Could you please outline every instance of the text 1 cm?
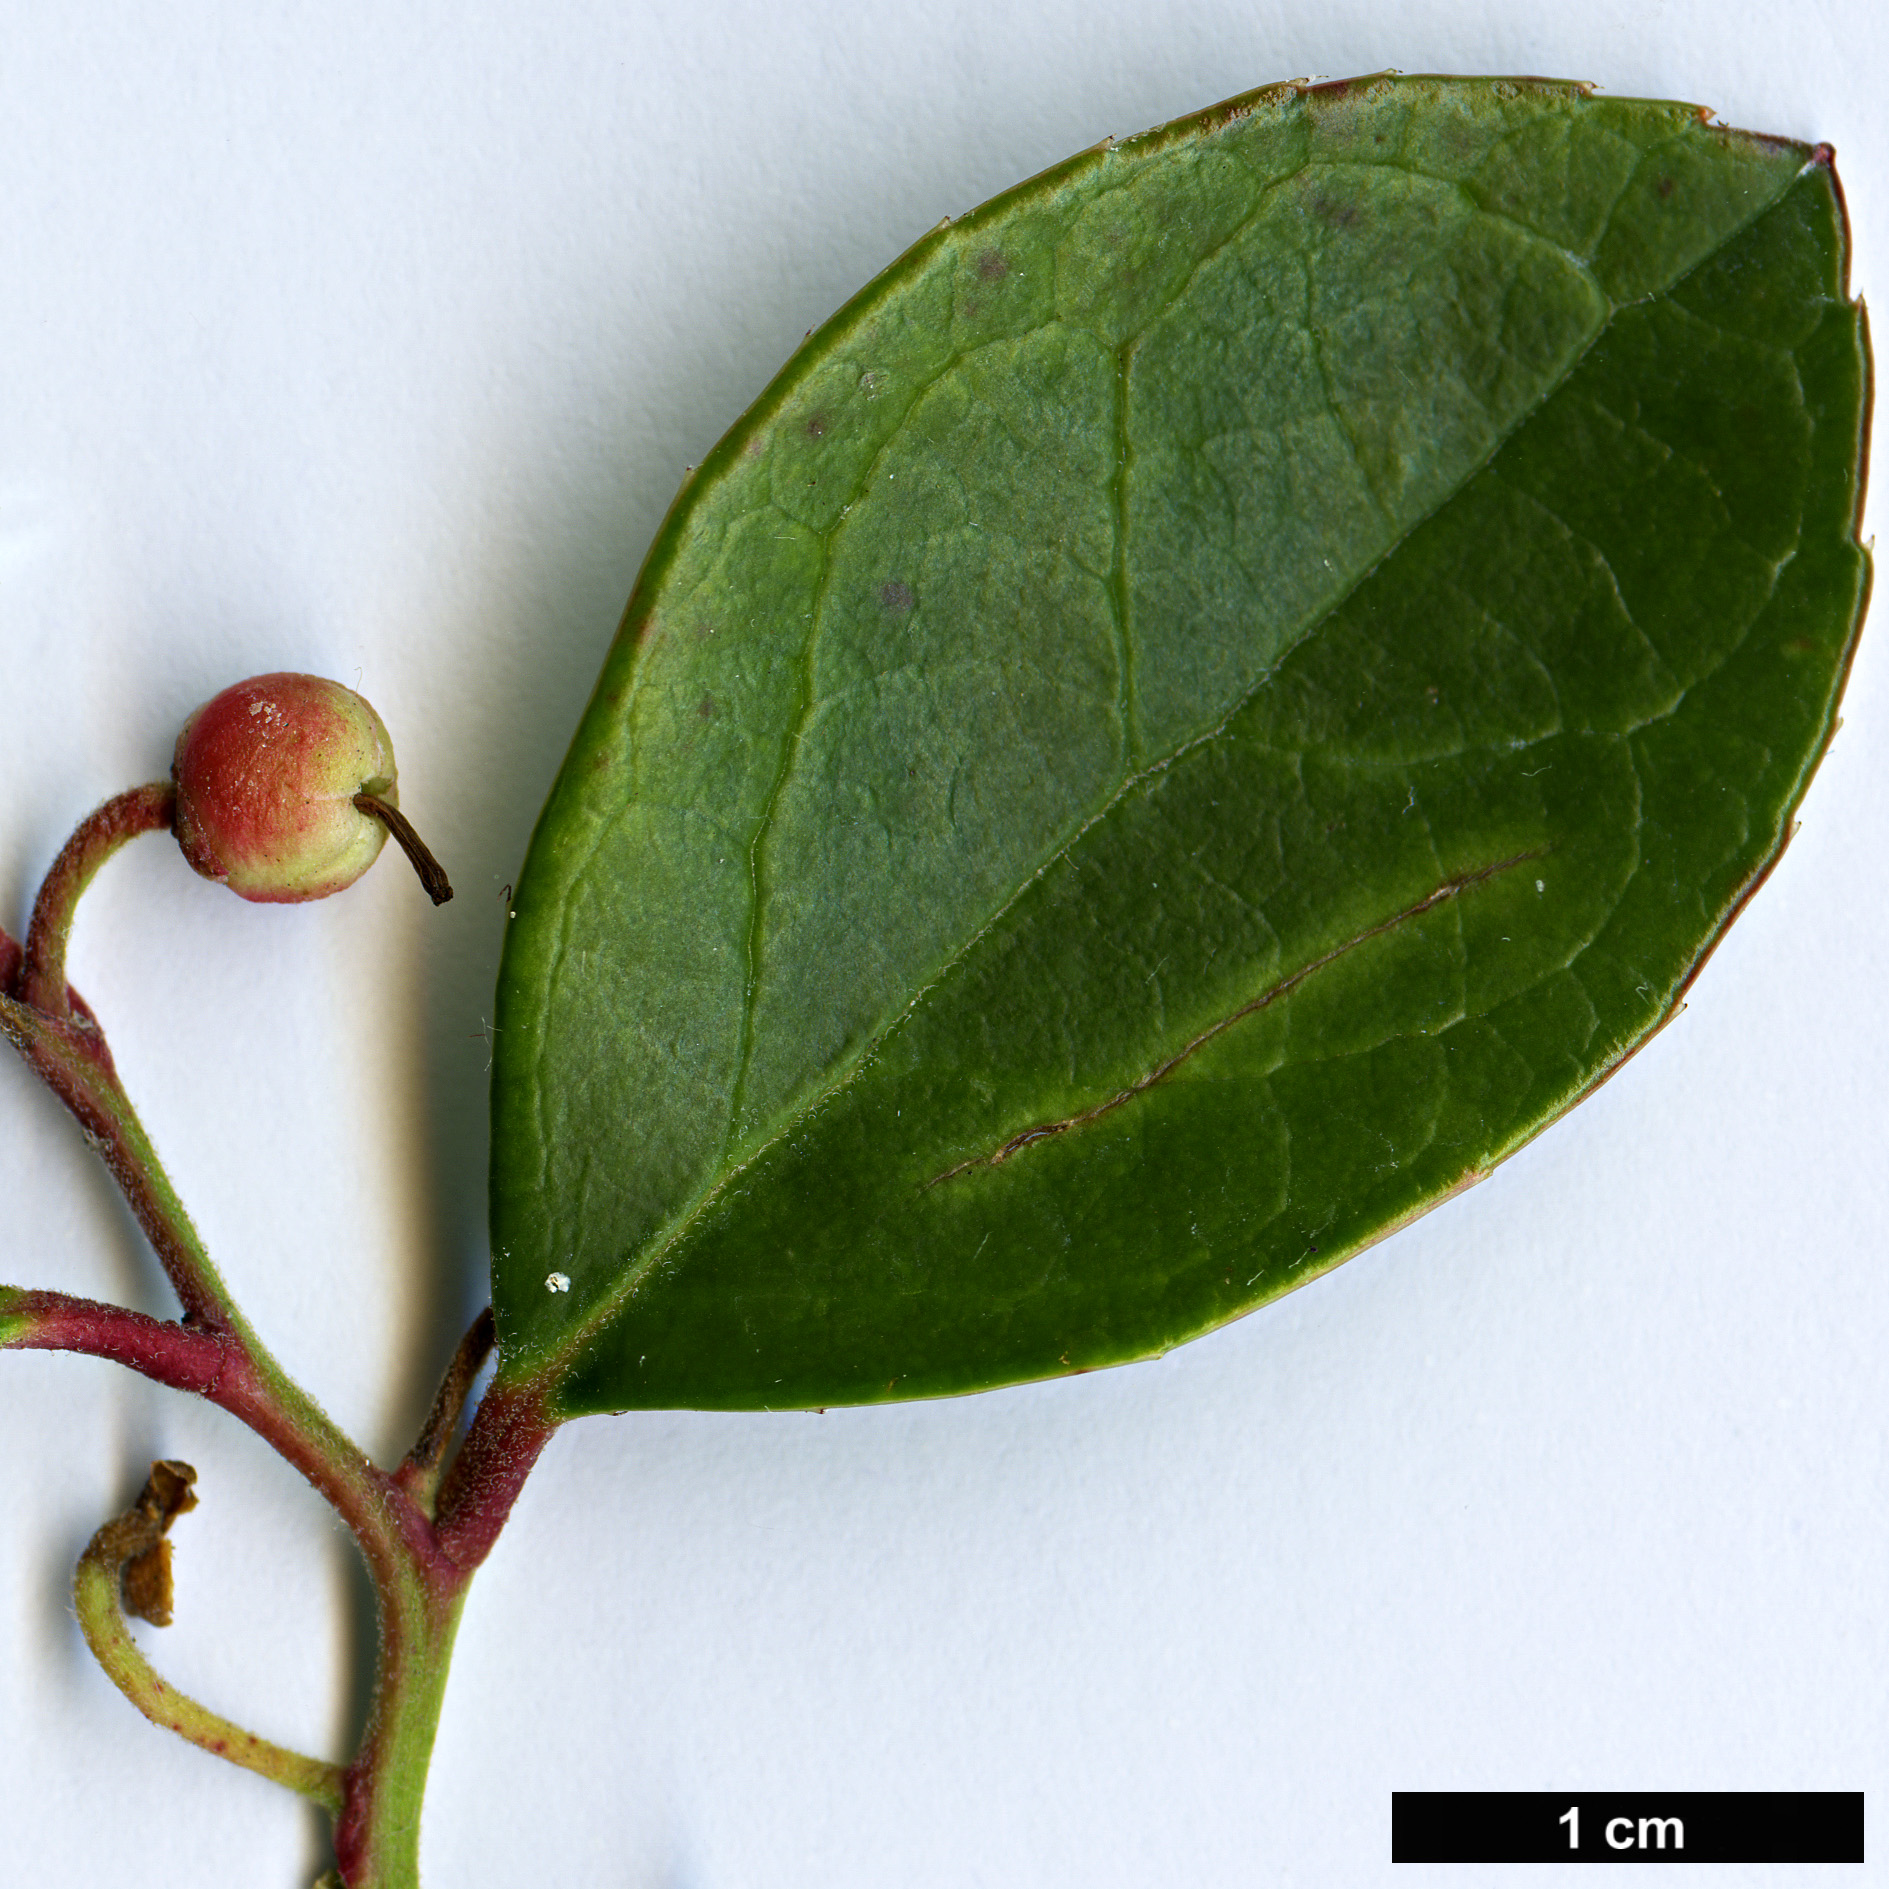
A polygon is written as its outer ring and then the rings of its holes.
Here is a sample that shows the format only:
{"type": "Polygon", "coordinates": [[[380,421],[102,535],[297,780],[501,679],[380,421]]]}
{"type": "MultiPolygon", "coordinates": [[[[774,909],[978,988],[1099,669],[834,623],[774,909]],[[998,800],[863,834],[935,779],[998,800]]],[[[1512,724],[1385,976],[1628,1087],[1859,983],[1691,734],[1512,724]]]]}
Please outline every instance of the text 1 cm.
{"type": "MultiPolygon", "coordinates": [[[[1670,1845],[1675,1850],[1683,1850],[1685,1845],[1683,1820],[1677,1817],[1644,1817],[1637,1819],[1617,1815],[1607,1821],[1603,1834],[1608,1847],[1618,1851],[1658,1849],[1664,1851],[1670,1845]]],[[[1557,1821],[1568,1828],[1568,1848],[1577,1851],[1580,1846],[1580,1806],[1576,1803],[1557,1821]]]]}

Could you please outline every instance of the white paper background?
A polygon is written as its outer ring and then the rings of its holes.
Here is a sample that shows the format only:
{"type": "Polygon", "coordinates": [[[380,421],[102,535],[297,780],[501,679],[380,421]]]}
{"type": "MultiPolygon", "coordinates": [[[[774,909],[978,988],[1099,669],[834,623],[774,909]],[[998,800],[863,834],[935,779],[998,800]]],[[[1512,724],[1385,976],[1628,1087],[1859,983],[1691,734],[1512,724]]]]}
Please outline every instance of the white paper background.
{"type": "MultiPolygon", "coordinates": [[[[485,1030],[508,881],[646,546],[675,485],[813,325],[927,227],[1073,151],[1275,78],[1381,69],[1545,72],[1710,103],[1730,121],[1837,145],[1868,289],[1889,204],[1883,33],[1871,2],[1585,5],[964,0],[963,4],[118,5],[12,6],[0,37],[0,908],[17,931],[38,875],[75,819],[110,791],[163,773],[180,719],[231,679],[286,666],[358,684],[396,731],[405,797],[461,889],[436,915],[393,859],[346,899],[292,911],[245,908],[145,840],[87,898],[72,960],[181,1189],[243,1302],[288,1365],[380,1456],[405,1447],[456,1334],[482,1300],[485,1030]]],[[[1864,641],[1840,734],[1789,855],[1666,1033],[1600,1094],[1477,1191],[1279,1307],[1150,1366],[966,1401],[813,1418],[645,1417],[582,1423],[556,1439],[471,1598],[426,1811],[428,1889],[554,1882],[691,1889],[1385,1883],[1392,1788],[1883,1788],[1886,1212],[1889,715],[1881,630],[1864,641]]],[[[307,1885],[326,1854],[312,1814],[143,1724],[90,1666],[66,1600],[72,1560],[160,1453],[197,1464],[205,1506],[179,1528],[179,1625],[147,1640],[177,1682],[276,1737],[339,1753],[362,1698],[352,1639],[366,1603],[344,1539],[288,1471],[221,1415],[84,1359],[1,1357],[0,1877],[23,1884],[307,1885]]],[[[0,1068],[0,1277],[170,1308],[157,1269],[71,1125],[8,1057],[0,1068]]]]}

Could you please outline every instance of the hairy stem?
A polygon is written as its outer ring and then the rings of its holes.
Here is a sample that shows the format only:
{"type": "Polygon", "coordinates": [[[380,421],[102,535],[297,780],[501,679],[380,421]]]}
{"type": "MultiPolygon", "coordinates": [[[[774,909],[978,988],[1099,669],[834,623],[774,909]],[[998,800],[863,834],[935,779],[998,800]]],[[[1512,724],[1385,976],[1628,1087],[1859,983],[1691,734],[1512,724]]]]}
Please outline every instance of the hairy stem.
{"type": "Polygon", "coordinates": [[[173,783],[166,780],[130,790],[106,802],[83,822],[68,841],[41,886],[28,930],[18,995],[27,1006],[59,1019],[70,1014],[64,967],[69,934],[77,901],[105,861],[129,840],[145,832],[171,830],[177,797],[173,783]]]}
{"type": "Polygon", "coordinates": [[[30,1069],[62,1100],[117,1182],[191,1320],[211,1329],[239,1329],[242,1319],[118,1081],[100,1030],[71,1013],[61,1018],[0,995],[0,1032],[14,1044],[30,1069]]]}
{"type": "Polygon", "coordinates": [[[456,1566],[469,1572],[479,1566],[491,1551],[531,1471],[556,1428],[537,1388],[494,1385],[483,1399],[459,1451],[447,1471],[438,1501],[437,1536],[442,1552],[456,1566]]]}
{"type": "Polygon", "coordinates": [[[361,1746],[345,1777],[345,1803],[335,1827],[335,1851],[341,1877],[349,1889],[418,1889],[420,1820],[425,1786],[443,1704],[452,1650],[470,1576],[470,1572],[447,1584],[410,1575],[381,1597],[380,1635],[372,1709],[361,1746]]]}
{"type": "Polygon", "coordinates": [[[169,1387],[197,1394],[235,1416],[305,1476],[354,1532],[375,1576],[415,1558],[447,1565],[429,1524],[391,1476],[373,1466],[326,1415],[243,1330],[161,1321],[127,1308],[43,1290],[0,1288],[0,1348],[63,1350],[111,1359],[169,1387]]]}
{"type": "Polygon", "coordinates": [[[111,1172],[155,1249],[185,1308],[185,1328],[221,1339],[224,1357],[211,1397],[263,1436],[319,1490],[354,1531],[371,1563],[391,1564],[403,1535],[425,1520],[397,1487],[280,1367],[240,1313],[203,1246],[95,1033],[0,996],[0,1032],[16,1043],[27,1063],[67,1106],[111,1172]]]}
{"type": "MultiPolygon", "coordinates": [[[[77,899],[105,859],[134,834],[170,825],[175,791],[165,782],[108,801],[75,832],[42,886],[24,949],[0,929],[0,1031],[67,1107],[112,1174],[157,1252],[185,1310],[177,1323],[55,1292],[0,1287],[0,1349],[64,1349],[112,1359],[170,1387],[200,1394],[248,1424],[325,1497],[356,1538],[376,1592],[379,1647],[373,1704],[358,1754],[345,1771],[272,1745],[178,1694],[149,1669],[124,1620],[128,1581],[140,1590],[132,1608],[153,1619],[168,1618],[168,1524],[194,1502],[185,1465],[158,1465],[138,1506],[100,1531],[81,1562],[74,1590],[86,1636],[109,1675],[149,1716],[202,1746],[316,1799],[335,1813],[338,1879],[350,1889],[417,1889],[420,1806],[463,1598],[553,1429],[535,1390],[495,1390],[481,1402],[455,1459],[446,1457],[473,1382],[494,1344],[491,1313],[482,1314],[457,1351],[418,1443],[397,1472],[379,1470],[277,1363],[241,1314],[197,1234],[119,1080],[97,1019],[64,979],[65,951],[77,899]]],[[[418,842],[397,815],[387,821],[411,857],[418,842]]],[[[436,901],[451,894],[437,873],[436,901]]]]}
{"type": "Polygon", "coordinates": [[[155,1674],[129,1631],[125,1607],[160,1626],[170,1624],[169,1527],[176,1516],[195,1506],[195,1472],[188,1465],[160,1461],[134,1507],[99,1530],[79,1561],[73,1593],[81,1629],[105,1673],[145,1716],[209,1752],[294,1790],[339,1816],[343,1805],[344,1775],[340,1767],[281,1747],[244,1729],[178,1691],[155,1674]]]}
{"type": "Polygon", "coordinates": [[[229,1359],[227,1340],[220,1334],[158,1319],[123,1307],[51,1291],[0,1287],[0,1349],[62,1350],[104,1358],[123,1365],[160,1384],[216,1400],[229,1359]]]}
{"type": "Polygon", "coordinates": [[[448,1449],[473,1384],[495,1343],[495,1322],[490,1306],[480,1312],[455,1352],[420,1435],[396,1475],[396,1479],[430,1517],[434,1514],[438,1486],[448,1449]]]}
{"type": "MultiPolygon", "coordinates": [[[[534,1394],[502,1389],[487,1395],[447,1473],[438,1526],[423,1515],[398,1477],[365,1467],[382,1486],[388,1526],[369,1535],[355,1527],[374,1584],[380,1637],[372,1709],[357,1755],[345,1772],[271,1745],[179,1694],[151,1671],[123,1621],[121,1569],[162,1546],[163,1528],[191,1502],[153,1509],[150,1488],[134,1511],[101,1529],[80,1565],[76,1594],[85,1634],[108,1674],[146,1715],[211,1751],[314,1797],[335,1812],[339,1881],[350,1889],[416,1889],[420,1809],[459,1617],[473,1574],[489,1552],[552,1428],[534,1394]]],[[[242,1419],[300,1468],[318,1449],[277,1411],[232,1335],[163,1322],[136,1311],[49,1291],[0,1288],[0,1349],[61,1349],[112,1359],[172,1388],[198,1393],[242,1419]]],[[[470,1382],[490,1345],[489,1314],[476,1321],[447,1372],[421,1444],[457,1419],[470,1382]]]]}
{"type": "MultiPolygon", "coordinates": [[[[418,1889],[418,1843],[421,1800],[444,1695],[452,1648],[470,1579],[489,1552],[552,1429],[536,1393],[494,1389],[482,1401],[440,1488],[438,1521],[432,1534],[443,1560],[381,1588],[381,1634],[373,1708],[360,1751],[347,1773],[347,1803],[335,1837],[341,1880],[351,1889],[418,1889]]],[[[468,1350],[480,1349],[483,1320],[474,1327],[442,1386],[441,1403],[448,1401],[468,1350]]]]}

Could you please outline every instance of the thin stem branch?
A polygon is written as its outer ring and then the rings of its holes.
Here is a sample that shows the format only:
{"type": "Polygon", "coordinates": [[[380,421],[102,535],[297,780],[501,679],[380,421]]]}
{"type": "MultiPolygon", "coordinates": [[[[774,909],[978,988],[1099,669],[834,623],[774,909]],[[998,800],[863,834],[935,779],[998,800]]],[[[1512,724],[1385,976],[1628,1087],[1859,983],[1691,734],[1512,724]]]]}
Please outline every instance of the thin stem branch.
{"type": "MultiPolygon", "coordinates": [[[[222,1340],[223,1362],[208,1396],[262,1436],[326,1498],[356,1536],[377,1582],[390,1577],[404,1556],[439,1557],[426,1518],[391,1476],[377,1469],[316,1402],[287,1376],[243,1318],[201,1242],[120,1083],[89,1032],[0,996],[0,1033],[12,1039],[30,1066],[66,1104],[110,1170],[151,1241],[186,1310],[183,1330],[222,1340]]],[[[62,1348],[89,1349],[79,1342],[62,1348]]]]}
{"type": "Polygon", "coordinates": [[[154,1248],[184,1307],[185,1323],[228,1339],[225,1361],[211,1396],[265,1438],[321,1492],[356,1536],[377,1580],[390,1579],[403,1554],[436,1555],[427,1521],[412,1502],[280,1367],[244,1319],[201,1241],[111,1063],[102,1032],[69,1002],[63,971],[65,945],[77,899],[103,862],[133,835],[168,825],[176,805],[173,785],[163,781],[120,795],[87,817],[64,848],[40,890],[17,979],[18,999],[0,995],[0,1030],[67,1107],[111,1172],[154,1248]]]}
{"type": "Polygon", "coordinates": [[[199,1395],[244,1423],[305,1477],[339,1514],[361,1545],[373,1572],[417,1558],[423,1564],[446,1565],[429,1523],[392,1477],[374,1467],[314,1402],[286,1377],[265,1350],[246,1339],[246,1331],[161,1321],[131,1309],[51,1291],[0,1287],[0,1349],[69,1351],[112,1360],[170,1388],[199,1395]]]}
{"type": "MultiPolygon", "coordinates": [[[[271,1745],[177,1694],[150,1671],[123,1621],[125,1568],[159,1582],[158,1613],[168,1608],[166,1527],[190,1501],[161,1499],[153,1486],[132,1513],[101,1531],[81,1563],[75,1590],[88,1637],[106,1670],[149,1716],[214,1751],[298,1788],[335,1811],[339,1877],[354,1889],[417,1889],[419,1807],[463,1599],[554,1427],[535,1386],[495,1388],[483,1400],[449,1469],[446,1455],[472,1385],[494,1342],[490,1312],[482,1315],[459,1347],[419,1441],[397,1473],[380,1471],[277,1363],[240,1313],[196,1232],[121,1084],[95,1017],[64,980],[65,947],[77,898],[105,859],[135,833],[170,824],[175,793],[166,782],[109,801],[82,825],[47,876],[24,949],[0,929],[0,1031],[71,1112],[125,1194],[185,1307],[181,1323],[55,1292],[0,1288],[0,1349],[64,1349],[112,1359],[172,1388],[196,1392],[239,1418],[309,1480],[356,1536],[376,1592],[380,1642],[373,1709],[358,1755],[345,1772],[271,1745]]],[[[392,808],[375,806],[417,865],[430,858],[392,808]]],[[[188,1496],[189,1472],[170,1465],[170,1494],[188,1496]]],[[[436,903],[451,892],[437,874],[436,903]]]]}
{"type": "MultiPolygon", "coordinates": [[[[113,1069],[101,1032],[73,1014],[59,1016],[0,995],[0,1033],[11,1040],[28,1065],[68,1108],[118,1183],[190,1318],[214,1329],[242,1329],[241,1317],[159,1160],[113,1069]]],[[[32,971],[29,953],[22,989],[32,971]]]]}
{"type": "MultiPolygon", "coordinates": [[[[108,1073],[114,1073],[110,1053],[95,1014],[79,992],[68,983],[66,991],[70,1022],[98,1065],[108,1073]]],[[[25,958],[24,947],[0,926],[0,999],[18,998],[18,982],[25,958]]]]}
{"type": "Polygon", "coordinates": [[[127,791],[100,806],[76,829],[42,883],[26,938],[24,963],[19,975],[20,1001],[50,1017],[63,1018],[70,1014],[64,967],[69,933],[77,901],[104,862],[131,839],[145,832],[171,830],[176,802],[175,784],[166,780],[127,791]]]}
{"type": "Polygon", "coordinates": [[[111,1360],[169,1388],[205,1396],[214,1402],[229,1361],[229,1343],[225,1335],[154,1318],[128,1308],[51,1291],[0,1287],[0,1349],[69,1351],[111,1360]]]}
{"type": "Polygon", "coordinates": [[[345,1779],[341,1767],[279,1746],[250,1732],[184,1695],[154,1672],[132,1636],[125,1615],[126,1604],[159,1627],[170,1623],[169,1527],[176,1516],[195,1506],[195,1472],[186,1464],[159,1461],[134,1508],[99,1529],[80,1560],[73,1585],[80,1627],[105,1673],[146,1717],[210,1752],[302,1794],[339,1816],[343,1808],[345,1779]]]}
{"type": "Polygon", "coordinates": [[[447,1451],[473,1384],[495,1343],[495,1322],[490,1306],[481,1311],[457,1348],[421,1432],[395,1478],[431,1518],[447,1451]]]}

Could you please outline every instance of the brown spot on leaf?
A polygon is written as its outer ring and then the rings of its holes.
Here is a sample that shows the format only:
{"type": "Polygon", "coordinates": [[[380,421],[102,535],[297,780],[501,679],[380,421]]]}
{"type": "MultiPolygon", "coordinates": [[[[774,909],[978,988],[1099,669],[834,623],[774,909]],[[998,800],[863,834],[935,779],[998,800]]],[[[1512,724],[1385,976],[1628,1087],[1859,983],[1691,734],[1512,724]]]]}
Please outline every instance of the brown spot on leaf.
{"type": "Polygon", "coordinates": [[[697,706],[697,715],[701,720],[706,721],[713,719],[717,711],[717,706],[711,694],[704,694],[697,706]]]}
{"type": "Polygon", "coordinates": [[[1659,196],[1663,199],[1669,198],[1674,190],[1674,180],[1670,177],[1663,177],[1658,180],[1656,188],[1659,196]]]}
{"type": "Polygon", "coordinates": [[[999,251],[985,251],[976,261],[975,268],[979,277],[987,281],[999,280],[1008,275],[1010,266],[1006,258],[999,251]]]}
{"type": "Polygon", "coordinates": [[[819,411],[808,417],[804,424],[804,430],[807,437],[814,440],[819,440],[825,436],[827,429],[826,416],[819,411]]]}
{"type": "Polygon", "coordinates": [[[902,613],[913,608],[915,603],[914,591],[906,584],[897,580],[888,582],[881,587],[880,600],[883,607],[888,610],[902,613]]]}

